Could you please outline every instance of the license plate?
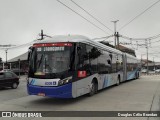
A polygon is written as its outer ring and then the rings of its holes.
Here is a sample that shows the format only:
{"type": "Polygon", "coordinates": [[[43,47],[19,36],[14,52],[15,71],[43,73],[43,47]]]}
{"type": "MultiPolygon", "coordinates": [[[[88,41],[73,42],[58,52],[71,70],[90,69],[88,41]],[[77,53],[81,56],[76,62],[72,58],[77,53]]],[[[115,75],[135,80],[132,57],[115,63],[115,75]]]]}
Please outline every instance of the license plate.
{"type": "Polygon", "coordinates": [[[38,96],[45,96],[45,93],[38,93],[38,96]]]}

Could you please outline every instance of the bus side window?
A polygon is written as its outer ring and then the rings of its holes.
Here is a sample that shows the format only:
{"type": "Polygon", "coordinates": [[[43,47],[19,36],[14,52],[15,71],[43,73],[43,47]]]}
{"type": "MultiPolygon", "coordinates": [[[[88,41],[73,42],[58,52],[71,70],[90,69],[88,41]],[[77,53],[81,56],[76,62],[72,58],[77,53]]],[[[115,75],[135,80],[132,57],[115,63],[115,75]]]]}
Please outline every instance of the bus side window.
{"type": "Polygon", "coordinates": [[[85,68],[88,63],[89,65],[88,56],[86,50],[86,45],[82,43],[81,42],[77,48],[78,58],[78,63],[77,61],[78,66],[78,70],[84,70],[87,68],[85,68]]]}
{"type": "Polygon", "coordinates": [[[117,62],[116,64],[117,60],[117,55],[113,53],[112,56],[112,73],[116,73],[117,71],[117,62]]]}
{"type": "Polygon", "coordinates": [[[99,74],[106,74],[111,73],[111,60],[110,53],[106,51],[101,51],[101,53],[99,57],[98,58],[98,70],[99,74]]]}
{"type": "Polygon", "coordinates": [[[98,58],[100,55],[100,51],[96,48],[92,46],[87,45],[87,53],[89,56],[89,69],[91,73],[92,74],[96,73],[98,70],[98,65],[97,67],[98,62],[98,58]]]}

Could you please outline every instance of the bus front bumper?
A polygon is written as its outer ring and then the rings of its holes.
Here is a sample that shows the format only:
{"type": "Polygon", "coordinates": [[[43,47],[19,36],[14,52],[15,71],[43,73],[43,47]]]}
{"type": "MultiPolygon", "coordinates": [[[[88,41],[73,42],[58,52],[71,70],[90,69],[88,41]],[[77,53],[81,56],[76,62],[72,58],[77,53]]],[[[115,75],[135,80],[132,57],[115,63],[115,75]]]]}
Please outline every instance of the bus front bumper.
{"type": "Polygon", "coordinates": [[[44,87],[31,85],[27,84],[27,86],[28,94],[31,95],[45,96],[57,98],[73,98],[72,95],[72,84],[70,83],[65,85],[53,87],[44,87]]]}

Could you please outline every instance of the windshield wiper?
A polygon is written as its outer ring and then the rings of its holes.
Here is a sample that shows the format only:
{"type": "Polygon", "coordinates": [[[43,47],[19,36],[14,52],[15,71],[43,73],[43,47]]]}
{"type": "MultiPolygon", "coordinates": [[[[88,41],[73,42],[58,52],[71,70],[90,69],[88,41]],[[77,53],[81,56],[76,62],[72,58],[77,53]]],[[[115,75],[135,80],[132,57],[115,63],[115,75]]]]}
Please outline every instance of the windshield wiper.
{"type": "Polygon", "coordinates": [[[38,67],[39,68],[42,62],[43,56],[43,54],[42,54],[39,62],[38,67]]]}

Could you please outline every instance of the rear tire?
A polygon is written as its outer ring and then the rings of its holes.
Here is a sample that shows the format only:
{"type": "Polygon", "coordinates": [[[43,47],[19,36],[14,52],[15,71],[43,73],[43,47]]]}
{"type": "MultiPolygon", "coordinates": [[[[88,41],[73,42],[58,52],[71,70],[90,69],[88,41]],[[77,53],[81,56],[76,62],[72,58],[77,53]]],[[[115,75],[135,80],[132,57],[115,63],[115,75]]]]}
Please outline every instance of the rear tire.
{"type": "Polygon", "coordinates": [[[139,73],[137,73],[137,79],[139,79],[139,73]]]}
{"type": "Polygon", "coordinates": [[[120,76],[118,76],[116,84],[116,86],[119,86],[120,84],[120,76]]]}
{"type": "Polygon", "coordinates": [[[135,75],[134,81],[135,80],[139,78],[139,74],[138,71],[135,75]]]}
{"type": "Polygon", "coordinates": [[[12,89],[16,89],[18,86],[18,84],[17,83],[13,83],[12,85],[12,89]]]}

